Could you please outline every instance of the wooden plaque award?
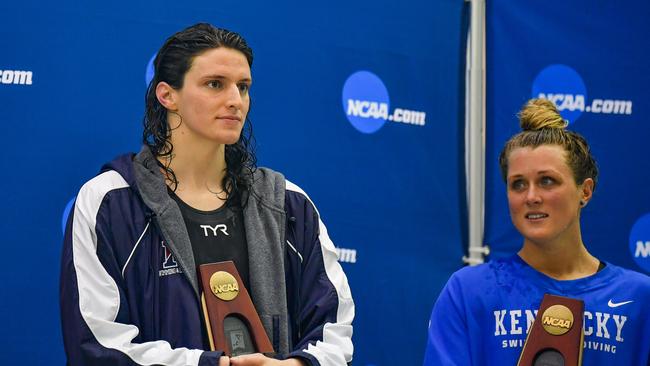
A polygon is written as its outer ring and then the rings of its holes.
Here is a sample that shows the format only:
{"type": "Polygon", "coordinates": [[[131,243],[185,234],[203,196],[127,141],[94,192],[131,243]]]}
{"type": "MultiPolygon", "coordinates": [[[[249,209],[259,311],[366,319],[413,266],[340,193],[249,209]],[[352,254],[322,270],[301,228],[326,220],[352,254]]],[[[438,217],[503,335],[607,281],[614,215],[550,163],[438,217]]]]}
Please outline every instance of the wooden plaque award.
{"type": "Polygon", "coordinates": [[[584,334],[583,329],[584,303],[580,300],[547,294],[545,294],[534,322],[529,332],[517,365],[522,366],[581,366],[584,334]]]}
{"type": "Polygon", "coordinates": [[[272,355],[274,351],[257,312],[233,262],[229,261],[199,265],[199,277],[201,282],[202,292],[201,299],[211,350],[222,350],[229,356],[235,356],[259,352],[268,355],[272,355]]]}

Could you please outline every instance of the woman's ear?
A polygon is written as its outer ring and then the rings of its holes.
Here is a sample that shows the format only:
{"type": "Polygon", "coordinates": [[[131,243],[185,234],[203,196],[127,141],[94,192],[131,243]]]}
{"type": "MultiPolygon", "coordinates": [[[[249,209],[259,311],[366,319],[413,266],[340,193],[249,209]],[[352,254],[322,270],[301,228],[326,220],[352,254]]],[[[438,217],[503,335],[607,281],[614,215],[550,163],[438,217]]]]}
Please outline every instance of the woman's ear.
{"type": "Polygon", "coordinates": [[[588,203],[591,198],[593,194],[594,182],[592,178],[586,178],[580,187],[580,191],[581,196],[580,199],[580,206],[583,207],[588,203]]]}
{"type": "Polygon", "coordinates": [[[161,105],[162,105],[167,109],[171,111],[175,111],[178,109],[177,104],[176,98],[177,98],[176,94],[176,90],[167,83],[165,82],[159,82],[156,87],[156,96],[161,105]]]}

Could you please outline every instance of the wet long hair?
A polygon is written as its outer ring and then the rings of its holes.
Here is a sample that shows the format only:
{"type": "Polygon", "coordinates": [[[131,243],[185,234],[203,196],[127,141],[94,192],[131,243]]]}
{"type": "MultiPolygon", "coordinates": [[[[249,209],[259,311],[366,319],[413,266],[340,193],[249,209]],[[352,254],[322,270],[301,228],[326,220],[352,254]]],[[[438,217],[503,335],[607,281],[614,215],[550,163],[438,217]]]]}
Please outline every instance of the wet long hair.
{"type": "MultiPolygon", "coordinates": [[[[239,51],[246,57],[249,67],[252,67],[253,53],[244,38],[237,33],[205,23],[198,23],[179,32],[168,38],[158,52],[154,61],[154,76],[148,86],[145,98],[145,114],[143,120],[143,143],[148,146],[154,156],[163,158],[164,164],[157,158],[156,163],[166,172],[166,178],[171,184],[171,188],[174,192],[178,185],[178,180],[169,165],[173,156],[174,147],[171,141],[171,129],[167,121],[168,111],[159,101],[156,95],[156,88],[159,82],[165,82],[177,90],[182,88],[185,75],[192,65],[193,59],[204,52],[215,48],[224,47],[239,51]]],[[[247,116],[240,138],[236,143],[225,146],[226,171],[222,183],[228,207],[238,207],[241,195],[251,187],[253,174],[256,168],[255,143],[251,123],[247,116]]]]}
{"type": "Polygon", "coordinates": [[[566,161],[572,172],[576,183],[581,184],[588,178],[593,178],[595,191],[598,175],[597,165],[586,139],[581,135],[575,132],[566,130],[567,122],[563,119],[554,103],[544,99],[530,99],[518,114],[522,131],[510,138],[506,143],[499,157],[499,161],[502,177],[506,181],[508,170],[508,159],[510,154],[515,148],[526,147],[536,148],[542,145],[556,145],[562,147],[566,154],[566,161]]]}

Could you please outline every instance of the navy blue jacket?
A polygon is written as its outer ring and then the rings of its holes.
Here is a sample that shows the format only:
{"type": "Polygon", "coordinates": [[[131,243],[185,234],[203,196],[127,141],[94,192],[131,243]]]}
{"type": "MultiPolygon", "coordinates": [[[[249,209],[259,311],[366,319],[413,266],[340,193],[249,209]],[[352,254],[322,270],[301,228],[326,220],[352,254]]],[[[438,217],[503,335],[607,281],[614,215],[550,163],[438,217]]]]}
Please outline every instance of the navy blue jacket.
{"type": "MultiPolygon", "coordinates": [[[[67,225],[62,256],[60,293],[62,326],[68,365],[216,365],[222,351],[205,351],[199,289],[191,246],[178,205],[168,195],[164,179],[149,150],[145,147],[138,155],[124,155],[103,167],[101,173],[81,187],[67,225]]],[[[351,361],[353,349],[351,340],[354,306],[346,277],[337,261],[335,249],[313,203],[301,189],[271,170],[260,168],[255,173],[252,186],[244,208],[244,221],[249,254],[250,295],[275,350],[282,357],[299,357],[313,365],[344,365],[351,361]]]]}

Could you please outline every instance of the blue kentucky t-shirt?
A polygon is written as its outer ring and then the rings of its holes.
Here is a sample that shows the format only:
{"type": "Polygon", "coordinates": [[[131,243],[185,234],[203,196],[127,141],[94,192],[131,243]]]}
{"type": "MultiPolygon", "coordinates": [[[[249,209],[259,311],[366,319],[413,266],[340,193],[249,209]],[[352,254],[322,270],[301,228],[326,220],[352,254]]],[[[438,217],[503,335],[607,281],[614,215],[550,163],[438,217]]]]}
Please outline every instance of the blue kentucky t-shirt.
{"type": "Polygon", "coordinates": [[[425,366],[463,365],[516,365],[527,335],[544,295],[548,293],[583,300],[585,304],[583,365],[596,366],[650,366],[650,277],[608,263],[605,268],[591,276],[582,279],[562,281],[553,279],[537,271],[524,262],[518,255],[513,256],[474,267],[466,267],[453,274],[436,302],[430,319],[429,336],[424,362],[425,366]]]}

